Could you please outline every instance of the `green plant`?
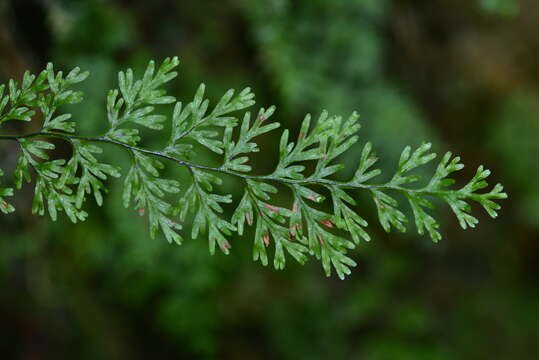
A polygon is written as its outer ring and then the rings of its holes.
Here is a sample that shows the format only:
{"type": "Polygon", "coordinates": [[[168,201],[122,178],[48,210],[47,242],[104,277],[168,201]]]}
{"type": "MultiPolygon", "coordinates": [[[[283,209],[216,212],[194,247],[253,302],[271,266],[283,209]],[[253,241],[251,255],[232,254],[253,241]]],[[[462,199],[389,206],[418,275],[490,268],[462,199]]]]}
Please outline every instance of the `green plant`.
{"type": "MultiPolygon", "coordinates": [[[[214,253],[217,246],[226,254],[231,246],[227,238],[235,233],[243,234],[246,223],[255,227],[253,257],[264,264],[268,263],[267,249],[273,243],[275,268],[284,269],[286,252],[302,264],[310,254],[320,260],[328,276],[333,268],[342,279],[356,263],[346,254],[362,240],[368,241],[367,223],[353,208],[355,201],[346,190],[367,190],[374,201],[382,227],[389,232],[392,227],[404,232],[407,220],[392,192],[403,194],[411,205],[418,233],[428,232],[433,241],[440,241],[439,223],[426,211],[433,207],[428,198],[438,198],[449,204],[464,229],[475,226],[478,220],[470,214],[469,200],[479,203],[494,218],[501,207],[492,200],[507,198],[500,183],[487,193],[476,192],[485,188],[490,171],[480,167],[471,181],[459,189],[448,188],[455,182],[448,175],[464,168],[459,159],[446,152],[428,183],[420,188],[407,186],[420,178],[411,171],[435,159],[427,142],[414,149],[406,147],[402,153],[396,172],[388,182],[381,184],[369,183],[382,171],[372,168],[377,160],[370,143],[365,144],[359,156],[359,165],[352,178],[345,182],[332,179],[333,175],[344,167],[334,160],[358,141],[358,116],[355,112],[348,119],[323,113],[313,125],[309,114],[304,120],[297,138],[291,141],[288,129],[282,133],[279,149],[279,162],[271,175],[252,175],[247,155],[260,151],[255,138],[279,127],[278,123],[268,121],[276,108],[260,109],[254,118],[246,111],[241,122],[233,113],[254,105],[254,95],[248,87],[237,94],[231,89],[211,108],[204,96],[205,86],[201,85],[192,101],[184,106],[161,87],[178,75],[173,69],[180,63],[176,57],[164,61],[158,69],[150,62],[142,78],[137,81],[131,69],[119,73],[119,89],[109,91],[107,98],[108,131],[98,138],[75,135],[75,125],[70,114],[57,114],[61,105],[80,103],[83,94],[70,89],[89,75],[76,68],[64,76],[62,72],[55,72],[51,63],[37,77],[26,72],[20,85],[11,79],[7,88],[0,86],[0,125],[9,120],[31,121],[39,111],[44,122],[39,132],[23,135],[0,135],[0,140],[13,140],[19,144],[21,151],[14,173],[16,189],[20,189],[24,181],[31,182],[31,168],[36,179],[32,212],[42,215],[47,211],[52,219],[56,219],[58,211],[64,211],[73,222],[86,220],[87,214],[81,207],[91,193],[100,206],[107,177],[120,177],[120,168],[99,161],[96,155],[102,152],[97,143],[113,144],[126,149],[130,155],[131,166],[124,180],[123,202],[126,207],[133,205],[139,213],[148,215],[151,237],[161,231],[169,242],[182,243],[181,224],[191,212],[194,216],[191,237],[196,239],[203,231],[208,233],[210,253],[214,253]],[[139,146],[140,133],[134,124],[154,130],[163,130],[166,117],[155,112],[155,105],[174,104],[171,135],[164,149],[152,150],[139,146]],[[220,195],[214,190],[221,182],[220,174],[239,178],[244,184],[244,193],[230,220],[224,218],[222,205],[233,202],[231,195],[220,195]],[[177,202],[169,196],[180,193],[181,184],[177,180],[163,178],[160,171],[165,165],[158,159],[171,161],[189,169],[192,180],[177,202]],[[221,166],[212,167],[190,161],[197,151],[196,144],[224,157],[221,166]],[[69,159],[50,159],[49,152],[55,148],[50,139],[66,140],[71,145],[73,154],[69,159]],[[293,197],[288,207],[275,205],[271,196],[278,192],[277,184],[288,187],[293,197]],[[315,205],[325,200],[324,193],[330,198],[331,211],[315,205]],[[307,173],[309,163],[313,169],[307,173]]],[[[3,198],[13,195],[13,189],[0,189],[0,207],[4,213],[15,211],[3,198]]]]}

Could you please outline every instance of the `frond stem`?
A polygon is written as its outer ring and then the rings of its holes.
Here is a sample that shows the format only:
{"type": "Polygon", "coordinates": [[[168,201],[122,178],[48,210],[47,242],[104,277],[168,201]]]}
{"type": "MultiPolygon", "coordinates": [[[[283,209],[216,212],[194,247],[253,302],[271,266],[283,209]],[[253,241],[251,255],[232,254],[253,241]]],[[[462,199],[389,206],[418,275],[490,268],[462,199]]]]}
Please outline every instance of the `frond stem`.
{"type": "Polygon", "coordinates": [[[350,189],[371,190],[391,190],[406,193],[420,193],[425,195],[438,196],[449,196],[458,195],[459,191],[449,190],[439,190],[435,191],[423,188],[414,189],[388,184],[374,184],[350,183],[325,179],[290,179],[282,178],[270,175],[250,175],[237,172],[221,167],[212,167],[193,163],[169,155],[163,152],[145,149],[102,136],[98,137],[88,137],[56,132],[37,132],[23,135],[0,135],[0,140],[10,140],[17,141],[28,138],[43,137],[63,139],[68,141],[74,139],[83,141],[108,143],[125,148],[129,150],[160,157],[174,162],[190,169],[198,169],[208,171],[217,172],[240,178],[244,180],[267,181],[276,182],[286,184],[333,186],[350,189]]]}

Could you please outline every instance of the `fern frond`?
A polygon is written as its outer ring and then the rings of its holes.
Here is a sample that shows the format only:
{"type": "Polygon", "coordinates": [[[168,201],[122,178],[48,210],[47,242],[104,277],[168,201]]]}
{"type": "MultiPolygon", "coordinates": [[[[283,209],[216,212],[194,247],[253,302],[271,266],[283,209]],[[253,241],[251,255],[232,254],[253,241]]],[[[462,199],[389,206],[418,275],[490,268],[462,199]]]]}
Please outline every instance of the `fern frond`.
{"type": "MultiPolygon", "coordinates": [[[[93,194],[97,204],[102,206],[107,178],[121,176],[120,168],[101,162],[96,156],[103,151],[96,143],[115,145],[126,149],[130,155],[131,165],[124,179],[123,204],[148,217],[151,237],[161,232],[169,242],[180,244],[183,240],[181,223],[192,215],[191,238],[207,236],[211,255],[218,248],[226,254],[230,252],[232,235],[244,235],[246,227],[254,227],[253,258],[267,265],[272,251],[274,268],[284,269],[288,255],[303,264],[310,256],[320,260],[327,276],[334,270],[343,279],[356,264],[349,254],[362,240],[369,241],[368,224],[358,211],[350,190],[366,191],[372,199],[382,228],[388,232],[393,228],[404,232],[409,221],[395,195],[400,194],[408,201],[418,234],[428,233],[434,242],[441,240],[440,225],[429,211],[434,207],[432,200],[437,199],[448,204],[464,229],[475,226],[479,220],[471,215],[471,201],[480,204],[490,216],[496,217],[501,206],[494,201],[507,198],[500,183],[488,192],[484,192],[490,172],[481,165],[472,179],[460,188],[452,187],[456,181],[450,177],[465,166],[449,152],[444,155],[426,185],[414,186],[420,179],[416,169],[436,159],[429,143],[424,143],[414,150],[410,147],[404,148],[395,172],[386,183],[371,183],[382,172],[374,167],[378,160],[369,141],[358,154],[358,166],[349,181],[337,181],[332,177],[344,168],[337,159],[358,141],[359,116],[355,113],[346,118],[322,113],[315,122],[308,114],[294,140],[287,129],[281,133],[278,164],[269,175],[253,175],[249,156],[261,150],[256,141],[258,137],[277,129],[281,125],[270,120],[276,107],[261,108],[254,117],[247,111],[240,122],[237,113],[254,105],[254,95],[248,87],[236,94],[230,89],[213,107],[205,96],[205,86],[201,85],[192,100],[185,105],[166,93],[162,87],[177,76],[178,58],[168,58],[157,68],[152,61],[138,80],[131,68],[118,74],[118,89],[109,91],[107,99],[107,116],[110,127],[102,137],[75,136],[75,125],[69,114],[56,115],[61,105],[81,102],[82,94],[69,88],[87,77],[77,67],[64,78],[61,72],[55,73],[51,64],[38,77],[26,73],[20,87],[10,80],[8,94],[3,95],[4,87],[0,87],[0,123],[10,120],[31,120],[36,108],[43,114],[42,130],[36,133],[23,135],[0,135],[0,140],[15,140],[20,146],[21,152],[15,172],[15,186],[20,189],[24,180],[30,182],[33,174],[36,180],[33,212],[42,215],[47,211],[54,221],[58,211],[64,211],[73,222],[85,220],[87,214],[82,208],[87,196],[93,194]],[[160,132],[167,116],[155,113],[155,105],[173,105],[170,137],[163,149],[153,150],[138,146],[142,136],[136,125],[160,132]],[[220,193],[221,176],[231,176],[243,182],[244,191],[229,220],[222,206],[233,202],[232,195],[220,193]],[[193,142],[223,157],[221,166],[213,167],[188,161],[196,154],[193,142]],[[191,183],[185,184],[161,176],[165,160],[187,168],[191,176],[191,183]],[[49,153],[55,149],[51,138],[66,140],[74,151],[68,160],[50,158],[49,153]],[[273,197],[281,191],[275,185],[285,186],[291,195],[288,205],[278,205],[273,197]]],[[[15,211],[3,198],[14,195],[12,188],[0,188],[0,209],[4,214],[15,211]]]]}
{"type": "Polygon", "coordinates": [[[168,179],[164,179],[160,177],[159,169],[165,168],[163,163],[146,155],[135,151],[131,151],[133,164],[126,177],[124,183],[123,203],[126,208],[129,207],[132,199],[138,212],[141,216],[147,213],[149,218],[150,228],[150,235],[154,238],[160,228],[168,241],[180,244],[183,238],[175,231],[182,229],[181,225],[171,219],[174,212],[174,206],[167,202],[165,198],[166,194],[177,194],[180,190],[180,184],[176,180],[168,179]]]}
{"type": "Polygon", "coordinates": [[[214,185],[220,185],[222,180],[210,173],[201,171],[197,169],[191,169],[193,181],[192,185],[187,189],[185,197],[181,199],[179,205],[180,213],[180,217],[183,221],[190,210],[194,215],[193,225],[191,235],[194,240],[201,234],[207,233],[209,244],[210,253],[214,255],[215,251],[216,243],[225,254],[227,255],[231,246],[226,237],[231,235],[236,231],[236,227],[222,217],[223,209],[220,204],[233,202],[231,195],[220,195],[212,192],[214,189],[214,185]]]}

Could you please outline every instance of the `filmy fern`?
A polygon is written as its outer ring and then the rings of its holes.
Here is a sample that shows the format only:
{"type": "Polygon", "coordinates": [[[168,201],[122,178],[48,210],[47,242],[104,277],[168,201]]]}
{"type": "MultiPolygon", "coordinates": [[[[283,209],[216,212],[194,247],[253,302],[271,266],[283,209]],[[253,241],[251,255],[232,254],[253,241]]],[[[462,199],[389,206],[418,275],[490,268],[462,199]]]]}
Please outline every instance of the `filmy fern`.
{"type": "MultiPolygon", "coordinates": [[[[102,150],[98,143],[118,145],[130,153],[131,167],[125,172],[123,202],[149,218],[149,230],[152,237],[161,231],[168,241],[180,244],[183,240],[182,223],[188,216],[192,216],[191,238],[207,234],[211,254],[217,248],[228,254],[234,234],[242,235],[247,227],[254,226],[253,258],[266,265],[269,261],[268,251],[272,248],[274,268],[283,269],[288,255],[303,264],[311,255],[320,260],[327,275],[334,269],[342,279],[356,263],[346,254],[363,240],[368,241],[367,221],[358,214],[350,190],[362,190],[369,193],[376,207],[381,225],[387,233],[393,228],[405,232],[407,219],[394,195],[400,193],[410,203],[418,234],[428,233],[434,242],[441,240],[439,224],[429,212],[433,205],[429,199],[439,199],[448,204],[455,214],[462,228],[473,227],[479,222],[471,213],[470,201],[478,203],[494,218],[501,207],[493,201],[507,198],[500,183],[488,192],[478,192],[486,187],[490,172],[481,166],[474,177],[461,188],[449,188],[455,181],[449,176],[465,167],[449,152],[443,156],[430,180],[423,186],[409,186],[420,179],[413,170],[434,160],[436,156],[427,142],[417,148],[405,147],[394,175],[387,183],[373,184],[372,180],[382,172],[373,167],[378,160],[369,142],[358,153],[358,166],[350,181],[337,181],[332,177],[344,167],[335,160],[355,144],[360,126],[356,112],[347,118],[322,113],[316,122],[307,115],[295,140],[287,129],[282,132],[279,148],[279,160],[274,170],[268,175],[252,175],[248,155],[260,151],[256,138],[278,128],[280,123],[269,121],[276,108],[260,109],[254,117],[248,111],[239,120],[238,112],[254,105],[254,95],[248,87],[238,93],[230,90],[212,107],[204,95],[205,87],[201,84],[192,101],[185,104],[178,102],[162,86],[176,77],[177,57],[165,61],[157,69],[152,61],[139,80],[130,69],[119,73],[119,88],[108,93],[106,106],[109,128],[101,137],[86,137],[75,134],[75,124],[70,114],[58,113],[61,105],[80,103],[83,94],[71,88],[89,75],[76,68],[64,76],[62,72],[55,72],[51,64],[37,76],[25,73],[21,85],[10,79],[8,86],[0,86],[0,125],[9,120],[31,121],[39,111],[43,120],[40,132],[22,135],[0,135],[0,140],[16,140],[21,151],[14,173],[16,189],[35,178],[35,194],[31,212],[43,215],[46,210],[54,221],[61,210],[74,222],[85,220],[84,201],[92,194],[98,206],[102,203],[108,177],[121,177],[121,168],[102,162],[98,157],[102,150]],[[159,131],[163,129],[166,117],[155,112],[157,105],[171,105],[171,136],[162,149],[150,150],[140,146],[140,126],[159,131]],[[225,218],[223,204],[233,203],[232,195],[220,195],[218,188],[225,174],[243,181],[244,191],[230,219],[225,218]],[[189,170],[192,181],[187,185],[161,175],[166,162],[173,162],[189,170]],[[189,161],[200,146],[223,156],[221,166],[211,167],[189,161]],[[68,160],[48,158],[55,146],[50,139],[61,139],[72,145],[72,155],[68,160]],[[276,186],[286,186],[293,197],[288,206],[276,205],[273,195],[281,191],[276,186]]],[[[4,199],[13,195],[13,189],[0,187],[0,209],[4,213],[14,212],[14,207],[4,199]]]]}

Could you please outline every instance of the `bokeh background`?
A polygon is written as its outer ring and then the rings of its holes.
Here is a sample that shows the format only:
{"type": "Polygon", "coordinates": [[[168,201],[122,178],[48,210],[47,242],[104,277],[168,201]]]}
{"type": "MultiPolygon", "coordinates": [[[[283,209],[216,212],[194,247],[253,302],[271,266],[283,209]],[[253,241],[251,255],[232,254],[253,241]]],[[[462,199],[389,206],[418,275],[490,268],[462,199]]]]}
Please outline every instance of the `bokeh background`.
{"type": "MultiPolygon", "coordinates": [[[[177,55],[181,58],[180,78],[169,89],[182,100],[189,100],[200,82],[206,82],[212,100],[231,87],[253,86],[259,106],[278,105],[277,120],[295,130],[306,112],[319,113],[323,108],[342,115],[358,109],[362,117],[362,141],[373,140],[386,174],[392,171],[403,147],[432,139],[437,150],[461,154],[467,166],[462,176],[471,176],[478,165],[485,164],[494,171],[492,182],[502,181],[510,195],[497,221],[477,210],[481,222],[475,231],[462,231],[447,207],[436,213],[443,223],[444,240],[439,245],[416,235],[412,225],[407,234],[383,234],[370,203],[361,203],[374,240],[361,245],[353,255],[359,265],[345,281],[325,277],[316,260],[303,267],[289,261],[284,272],[251,262],[251,239],[235,239],[232,254],[209,256],[205,239],[189,240],[179,247],[148,236],[144,219],[120,206],[121,180],[111,181],[108,198],[102,209],[89,202],[89,221],[74,225],[63,219],[56,223],[30,214],[32,186],[26,185],[14,200],[18,212],[0,219],[0,357],[4,359],[139,359],[153,358],[210,359],[430,359],[538,359],[539,351],[539,65],[539,3],[535,0],[154,0],[0,0],[0,81],[20,77],[26,68],[37,72],[50,60],[63,69],[79,66],[93,74],[84,84],[85,103],[72,108],[81,134],[96,135],[105,128],[105,92],[115,86],[117,71],[129,66],[141,72],[148,60],[177,55]]],[[[278,136],[261,139],[266,155],[256,167],[263,169],[272,167],[278,136]]],[[[0,143],[0,166],[7,171],[13,168],[17,149],[0,143]]],[[[126,167],[126,158],[116,150],[108,147],[104,159],[126,167]]],[[[10,131],[31,132],[38,124],[14,124],[10,131]]],[[[352,166],[358,157],[353,150],[341,160],[352,166]]],[[[159,143],[161,135],[147,133],[147,144],[159,143]]]]}

